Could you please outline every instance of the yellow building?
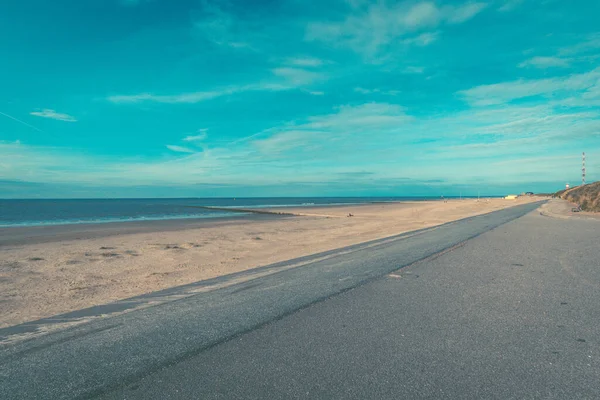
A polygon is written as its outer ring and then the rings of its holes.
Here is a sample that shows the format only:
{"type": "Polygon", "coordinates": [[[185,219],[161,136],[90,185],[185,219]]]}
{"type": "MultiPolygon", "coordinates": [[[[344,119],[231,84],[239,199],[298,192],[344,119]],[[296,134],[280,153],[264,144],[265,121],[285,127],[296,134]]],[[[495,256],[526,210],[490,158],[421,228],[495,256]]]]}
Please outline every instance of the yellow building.
{"type": "Polygon", "coordinates": [[[513,194],[505,196],[505,199],[512,200],[513,200],[517,199],[518,195],[511,195],[513,194]]]}

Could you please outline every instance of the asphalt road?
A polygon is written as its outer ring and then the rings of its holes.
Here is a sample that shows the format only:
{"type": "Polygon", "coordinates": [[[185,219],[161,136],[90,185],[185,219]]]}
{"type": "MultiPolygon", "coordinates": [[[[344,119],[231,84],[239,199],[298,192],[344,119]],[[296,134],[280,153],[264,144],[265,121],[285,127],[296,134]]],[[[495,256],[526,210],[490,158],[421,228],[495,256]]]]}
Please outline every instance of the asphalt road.
{"type": "Polygon", "coordinates": [[[0,351],[0,398],[159,398],[600,398],[600,364],[598,360],[600,322],[600,271],[597,221],[557,220],[534,212],[515,220],[536,206],[528,205],[469,219],[363,247],[350,248],[322,259],[306,259],[304,265],[241,283],[113,317],[97,319],[90,323],[3,347],[0,351]]]}

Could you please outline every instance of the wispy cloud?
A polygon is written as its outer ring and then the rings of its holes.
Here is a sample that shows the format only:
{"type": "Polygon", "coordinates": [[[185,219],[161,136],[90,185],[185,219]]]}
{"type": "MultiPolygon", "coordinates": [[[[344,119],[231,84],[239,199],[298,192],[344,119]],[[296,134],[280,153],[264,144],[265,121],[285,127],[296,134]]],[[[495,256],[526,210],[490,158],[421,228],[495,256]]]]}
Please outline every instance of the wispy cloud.
{"type": "Polygon", "coordinates": [[[363,94],[377,94],[394,96],[399,94],[401,92],[397,90],[384,90],[377,88],[371,89],[360,87],[355,87],[354,90],[355,92],[363,94]]]}
{"type": "Polygon", "coordinates": [[[107,100],[113,103],[120,104],[128,104],[147,102],[152,102],[169,104],[188,103],[188,104],[197,103],[217,98],[250,91],[282,91],[298,89],[327,79],[327,75],[323,73],[315,71],[292,67],[278,67],[270,71],[272,75],[269,79],[260,82],[245,85],[231,86],[209,91],[202,91],[165,95],[146,93],[127,95],[116,95],[108,96],[107,100]]]}
{"type": "Polygon", "coordinates": [[[128,103],[151,102],[165,103],[169,104],[186,103],[196,103],[239,92],[249,90],[247,87],[231,87],[215,91],[197,92],[182,93],[173,95],[159,95],[148,93],[144,93],[132,95],[114,95],[107,98],[110,102],[117,103],[128,103]]]}
{"type": "Polygon", "coordinates": [[[459,92],[462,97],[472,105],[481,106],[506,103],[518,99],[535,96],[545,96],[559,92],[566,96],[591,89],[595,86],[600,78],[600,67],[588,72],[579,74],[572,74],[568,76],[555,78],[531,80],[520,80],[488,85],[483,85],[459,92]]]}
{"type": "MultiPolygon", "coordinates": [[[[540,69],[559,68],[568,68],[579,64],[593,62],[600,58],[597,50],[600,49],[600,34],[591,34],[579,39],[578,43],[568,46],[559,48],[555,50],[555,54],[550,56],[536,56],[526,60],[518,65],[521,68],[536,68],[540,69]]],[[[533,48],[529,53],[534,52],[533,48]]]]}
{"type": "Polygon", "coordinates": [[[357,106],[339,106],[333,114],[309,117],[304,123],[292,123],[270,130],[268,138],[257,139],[253,142],[262,152],[270,157],[278,157],[284,152],[291,150],[296,152],[300,149],[309,149],[314,156],[329,154],[337,147],[338,152],[349,146],[348,142],[344,142],[344,137],[352,140],[351,146],[356,146],[356,135],[381,135],[389,132],[413,120],[411,116],[407,115],[404,108],[397,105],[385,103],[367,103],[357,106]]]}
{"type": "Polygon", "coordinates": [[[244,22],[224,10],[215,2],[204,1],[203,6],[204,16],[195,22],[195,30],[203,38],[219,46],[225,46],[234,49],[256,50],[252,44],[247,41],[250,31],[243,27],[244,22]]]}
{"type": "Polygon", "coordinates": [[[425,69],[424,67],[410,66],[404,68],[403,72],[407,74],[420,74],[424,73],[425,69]]]}
{"type": "Polygon", "coordinates": [[[300,86],[314,83],[315,82],[324,78],[323,74],[317,72],[309,71],[305,69],[298,68],[284,67],[272,69],[275,76],[284,78],[285,82],[296,86],[300,86]]]}
{"type": "Polygon", "coordinates": [[[50,109],[44,109],[40,111],[36,111],[29,113],[32,115],[40,117],[53,119],[62,121],[71,122],[76,122],[77,120],[76,118],[70,115],[62,113],[58,113],[54,110],[50,109]]]}
{"type": "Polygon", "coordinates": [[[295,57],[287,59],[287,64],[288,64],[301,67],[317,67],[322,65],[325,63],[320,59],[312,57],[295,57]]]}
{"type": "Polygon", "coordinates": [[[418,32],[425,30],[431,31],[444,24],[449,25],[463,23],[471,19],[479,13],[486,7],[485,3],[465,3],[461,5],[453,5],[439,6],[433,1],[422,1],[416,3],[408,2],[395,5],[388,5],[381,2],[373,4],[366,8],[353,8],[343,21],[331,22],[315,22],[308,25],[306,36],[307,40],[316,40],[350,48],[369,58],[375,57],[383,49],[399,43],[406,45],[414,44],[426,45],[435,40],[436,32],[418,32]]]}
{"type": "Polygon", "coordinates": [[[582,39],[580,42],[570,46],[560,48],[558,51],[558,56],[569,56],[585,54],[591,52],[596,53],[599,48],[600,50],[600,33],[594,33],[596,34],[588,35],[582,39]]]}
{"type": "Polygon", "coordinates": [[[172,151],[180,153],[194,153],[196,152],[192,149],[186,147],[175,145],[166,145],[167,148],[172,151]]]}
{"type": "Polygon", "coordinates": [[[427,32],[402,40],[401,43],[408,46],[412,46],[413,45],[422,47],[427,46],[436,41],[439,37],[439,32],[427,32]]]}
{"type": "Polygon", "coordinates": [[[447,6],[441,8],[442,20],[446,19],[449,23],[453,24],[457,24],[465,22],[471,19],[488,6],[484,3],[470,2],[472,3],[467,3],[460,6],[447,6]]]}
{"type": "Polygon", "coordinates": [[[528,67],[532,67],[544,69],[554,67],[566,68],[570,66],[569,60],[557,57],[545,57],[537,56],[539,57],[534,57],[527,60],[519,64],[519,67],[523,68],[528,67]]]}
{"type": "Polygon", "coordinates": [[[498,11],[504,12],[508,12],[513,10],[520,6],[524,1],[525,0],[503,0],[503,4],[498,8],[498,11]]]}
{"type": "Polygon", "coordinates": [[[204,128],[203,129],[199,129],[195,135],[191,135],[187,136],[183,139],[184,141],[193,142],[201,141],[206,139],[207,137],[207,133],[208,129],[204,128]]]}

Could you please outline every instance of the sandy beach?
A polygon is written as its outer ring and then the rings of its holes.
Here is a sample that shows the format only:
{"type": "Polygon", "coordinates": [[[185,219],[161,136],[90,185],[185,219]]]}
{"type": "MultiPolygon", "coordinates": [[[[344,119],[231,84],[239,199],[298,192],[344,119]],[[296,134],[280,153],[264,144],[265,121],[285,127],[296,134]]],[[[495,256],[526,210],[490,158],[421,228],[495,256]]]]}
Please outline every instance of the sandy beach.
{"type": "Polygon", "coordinates": [[[60,226],[49,228],[9,228],[0,230],[0,328],[158,290],[254,268],[272,263],[390,236],[516,205],[541,200],[535,197],[523,197],[516,200],[493,199],[410,202],[327,207],[285,208],[285,212],[296,216],[259,216],[207,221],[189,220],[107,224],[79,226],[60,226]]]}

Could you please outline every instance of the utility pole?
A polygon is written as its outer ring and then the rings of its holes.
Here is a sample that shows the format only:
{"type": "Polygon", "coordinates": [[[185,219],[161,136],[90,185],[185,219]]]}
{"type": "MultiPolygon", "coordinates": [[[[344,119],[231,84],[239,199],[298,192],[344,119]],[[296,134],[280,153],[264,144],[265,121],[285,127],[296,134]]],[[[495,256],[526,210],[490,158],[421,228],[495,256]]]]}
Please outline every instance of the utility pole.
{"type": "Polygon", "coordinates": [[[585,185],[586,170],[585,161],[585,152],[583,152],[582,157],[582,185],[585,185]]]}

